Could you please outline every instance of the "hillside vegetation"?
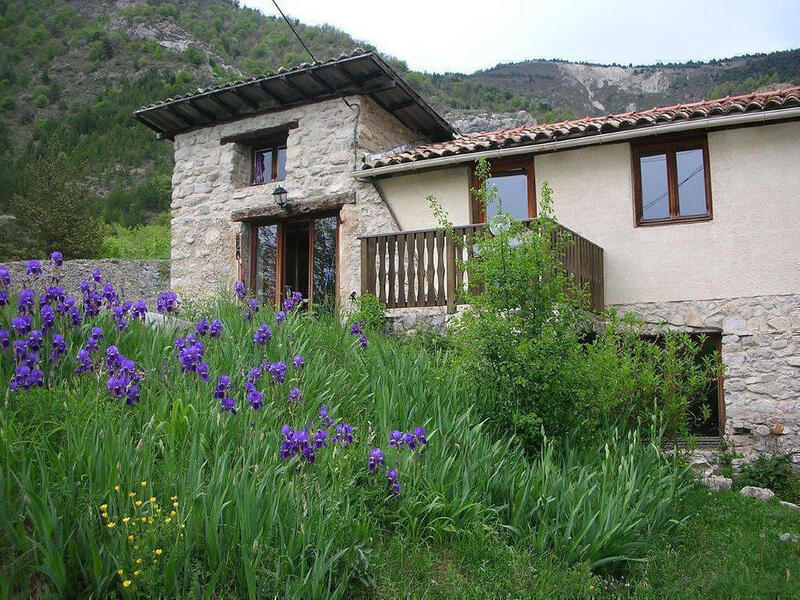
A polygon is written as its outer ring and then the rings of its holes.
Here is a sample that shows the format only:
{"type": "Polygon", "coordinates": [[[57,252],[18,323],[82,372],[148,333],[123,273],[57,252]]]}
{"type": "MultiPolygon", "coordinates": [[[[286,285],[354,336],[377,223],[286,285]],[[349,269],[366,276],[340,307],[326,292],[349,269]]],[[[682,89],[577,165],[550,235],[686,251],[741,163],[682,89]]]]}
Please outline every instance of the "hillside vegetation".
{"type": "MultiPolygon", "coordinates": [[[[130,227],[147,223],[169,208],[172,150],[168,142],[157,142],[151,132],[131,119],[131,112],[139,106],[196,88],[309,60],[284,22],[227,0],[129,0],[112,3],[95,0],[44,0],[34,3],[21,0],[5,0],[0,7],[0,215],[18,215],[18,206],[41,200],[29,198],[31,188],[44,189],[35,170],[28,168],[35,156],[46,164],[50,157],[40,144],[47,139],[81,175],[78,181],[51,176],[53,187],[78,187],[89,199],[89,210],[106,224],[130,227]]],[[[526,110],[543,122],[596,112],[606,112],[740,91],[780,81],[800,81],[798,50],[712,63],[629,68],[580,65],[557,61],[534,61],[497,67],[471,75],[411,72],[401,60],[390,59],[395,68],[437,108],[500,112],[526,110]]],[[[371,47],[330,26],[307,26],[297,22],[299,32],[318,59],[329,58],[356,46],[371,47]]],[[[4,250],[0,258],[16,258],[47,250],[28,247],[4,250]]],[[[0,232],[8,239],[22,238],[26,233],[14,230],[12,221],[0,219],[0,232]]],[[[102,252],[100,242],[88,254],[102,252]]]]}

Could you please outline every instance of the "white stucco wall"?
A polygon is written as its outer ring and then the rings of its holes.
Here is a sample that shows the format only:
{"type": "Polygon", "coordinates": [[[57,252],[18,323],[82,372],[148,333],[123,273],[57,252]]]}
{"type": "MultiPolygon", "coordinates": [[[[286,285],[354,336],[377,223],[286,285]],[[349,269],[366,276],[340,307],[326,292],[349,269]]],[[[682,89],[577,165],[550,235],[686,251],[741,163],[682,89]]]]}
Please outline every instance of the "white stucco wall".
{"type": "Polygon", "coordinates": [[[427,197],[433,195],[449,215],[449,220],[455,225],[469,224],[469,202],[470,168],[464,165],[445,169],[438,169],[389,177],[378,181],[385,198],[403,230],[433,228],[438,226],[427,197]]]}
{"type": "Polygon", "coordinates": [[[760,295],[796,293],[800,288],[800,122],[710,132],[708,136],[713,208],[713,221],[635,228],[630,145],[614,144],[540,155],[534,159],[537,186],[547,179],[553,189],[557,217],[566,226],[604,248],[606,304],[743,297],[760,295]]]}

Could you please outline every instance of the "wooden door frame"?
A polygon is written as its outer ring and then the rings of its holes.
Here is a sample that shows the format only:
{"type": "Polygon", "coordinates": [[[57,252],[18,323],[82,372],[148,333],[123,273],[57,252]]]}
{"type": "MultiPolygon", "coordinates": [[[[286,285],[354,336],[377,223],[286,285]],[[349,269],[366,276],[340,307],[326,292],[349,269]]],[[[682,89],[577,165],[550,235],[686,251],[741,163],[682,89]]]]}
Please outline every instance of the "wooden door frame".
{"type": "Polygon", "coordinates": [[[341,218],[339,210],[330,210],[293,217],[262,219],[249,221],[250,237],[250,288],[252,293],[256,293],[258,240],[258,228],[264,226],[277,225],[276,246],[276,262],[275,305],[279,307],[282,300],[285,281],[285,225],[295,223],[308,222],[309,226],[308,245],[308,276],[309,280],[308,303],[310,308],[313,304],[314,280],[314,220],[336,217],[334,240],[335,251],[334,256],[334,300],[338,305],[340,278],[340,232],[341,218]]]}

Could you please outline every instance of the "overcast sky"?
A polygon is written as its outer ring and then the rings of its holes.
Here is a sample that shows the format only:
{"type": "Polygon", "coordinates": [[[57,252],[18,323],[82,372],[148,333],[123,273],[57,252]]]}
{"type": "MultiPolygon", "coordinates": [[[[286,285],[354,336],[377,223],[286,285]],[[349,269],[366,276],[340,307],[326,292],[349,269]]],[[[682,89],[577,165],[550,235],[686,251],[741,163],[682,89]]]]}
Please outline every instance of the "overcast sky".
{"type": "MultiPolygon", "coordinates": [[[[658,1],[550,0],[546,2],[517,0],[277,0],[284,12],[308,24],[331,24],[357,39],[370,42],[382,52],[404,60],[412,69],[433,72],[455,71],[468,73],[504,62],[513,62],[535,58],[558,58],[602,63],[641,64],[722,58],[746,53],[763,52],[800,47],[800,0],[676,0],[658,1]]],[[[270,0],[242,0],[244,4],[270,15],[279,15],[270,0]]]]}

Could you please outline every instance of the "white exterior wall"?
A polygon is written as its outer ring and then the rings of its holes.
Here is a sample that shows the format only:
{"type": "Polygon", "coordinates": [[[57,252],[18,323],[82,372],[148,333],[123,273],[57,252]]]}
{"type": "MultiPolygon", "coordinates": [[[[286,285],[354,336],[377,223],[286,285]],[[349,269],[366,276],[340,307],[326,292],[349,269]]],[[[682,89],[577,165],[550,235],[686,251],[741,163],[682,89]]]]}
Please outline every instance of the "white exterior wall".
{"type": "Polygon", "coordinates": [[[606,304],[616,304],[798,293],[800,285],[800,122],[709,132],[708,137],[713,213],[712,221],[635,228],[630,145],[624,144],[597,146],[536,156],[534,164],[537,186],[547,179],[553,189],[555,212],[561,223],[604,248],[606,304]]]}
{"type": "Polygon", "coordinates": [[[469,224],[469,202],[470,168],[466,166],[458,167],[406,174],[379,180],[378,184],[402,230],[433,228],[438,226],[427,197],[432,194],[447,213],[450,221],[455,225],[469,224]]]}

